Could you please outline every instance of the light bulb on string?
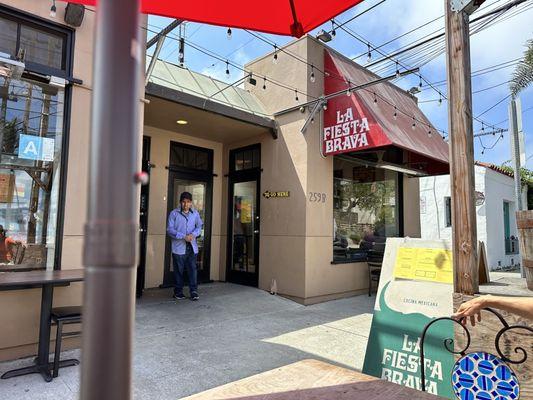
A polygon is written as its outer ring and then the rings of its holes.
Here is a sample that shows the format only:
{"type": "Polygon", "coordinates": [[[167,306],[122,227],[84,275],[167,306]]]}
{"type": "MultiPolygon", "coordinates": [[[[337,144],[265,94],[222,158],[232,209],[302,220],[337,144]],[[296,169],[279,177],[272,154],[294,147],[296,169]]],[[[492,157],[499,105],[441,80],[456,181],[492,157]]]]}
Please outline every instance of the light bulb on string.
{"type": "Polygon", "coordinates": [[[482,126],[481,130],[483,133],[485,129],[484,126],[484,122],[482,122],[482,126]]]}
{"type": "Polygon", "coordinates": [[[332,18],[331,22],[332,24],[332,28],[331,32],[332,36],[336,36],[335,23],[335,22],[332,18]]]}
{"type": "Polygon", "coordinates": [[[277,64],[278,62],[278,56],[277,47],[278,46],[274,45],[274,51],[273,60],[273,64],[277,64]]]}
{"type": "Polygon", "coordinates": [[[416,126],[415,118],[413,116],[412,130],[415,130],[416,126]]]}
{"type": "Polygon", "coordinates": [[[311,65],[311,70],[310,79],[311,83],[315,83],[316,80],[314,72],[314,67],[315,66],[311,65]]]}
{"type": "Polygon", "coordinates": [[[485,150],[484,148],[481,152],[482,156],[484,154],[484,150],[485,150]]]}
{"type": "Polygon", "coordinates": [[[178,58],[181,65],[183,66],[184,60],[185,43],[185,39],[182,37],[180,37],[179,40],[179,49],[178,58]]]}
{"type": "Polygon", "coordinates": [[[367,62],[370,62],[372,58],[371,47],[369,42],[368,45],[368,51],[367,62]]]}
{"type": "Polygon", "coordinates": [[[438,106],[441,106],[442,104],[442,95],[440,91],[439,90],[439,95],[438,106]]]}
{"type": "Polygon", "coordinates": [[[52,0],[52,5],[50,9],[50,17],[55,18],[56,18],[56,13],[57,11],[56,4],[55,0],[52,0]]]}
{"type": "Polygon", "coordinates": [[[419,82],[419,86],[421,89],[423,85],[422,80],[421,74],[420,77],[418,78],[420,78],[419,82]]]}
{"type": "Polygon", "coordinates": [[[266,83],[267,79],[265,76],[264,79],[263,88],[262,86],[263,90],[266,90],[266,83]]]}
{"type": "Polygon", "coordinates": [[[393,116],[394,120],[397,120],[397,109],[395,105],[394,109],[394,113],[393,116]]]}
{"type": "Polygon", "coordinates": [[[399,62],[397,60],[396,63],[396,78],[399,78],[400,76],[399,66],[399,62]]]}
{"type": "Polygon", "coordinates": [[[229,68],[229,61],[226,61],[226,70],[225,72],[228,77],[229,77],[230,73],[229,68]]]}
{"type": "Polygon", "coordinates": [[[432,137],[432,132],[430,128],[428,131],[428,137],[432,137]]]}
{"type": "Polygon", "coordinates": [[[232,36],[232,32],[231,28],[228,27],[227,32],[227,39],[230,40],[231,40],[232,36]]]}
{"type": "Polygon", "coordinates": [[[347,83],[347,87],[346,96],[349,97],[351,96],[351,89],[350,91],[351,86],[351,82],[349,80],[347,83]]]}
{"type": "Polygon", "coordinates": [[[373,100],[374,104],[377,104],[378,101],[376,95],[374,91],[373,95],[374,93],[374,99],[373,100]]]}
{"type": "Polygon", "coordinates": [[[298,92],[299,91],[295,90],[295,101],[299,102],[297,101],[299,101],[298,92]]]}

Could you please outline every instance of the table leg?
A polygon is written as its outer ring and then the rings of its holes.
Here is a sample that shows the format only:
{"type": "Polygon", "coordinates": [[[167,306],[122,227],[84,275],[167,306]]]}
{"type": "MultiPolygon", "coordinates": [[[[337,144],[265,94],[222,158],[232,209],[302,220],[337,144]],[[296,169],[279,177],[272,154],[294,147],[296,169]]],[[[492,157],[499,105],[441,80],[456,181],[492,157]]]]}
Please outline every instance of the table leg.
{"type": "MultiPolygon", "coordinates": [[[[51,362],[46,365],[37,365],[11,370],[5,373],[1,377],[1,379],[7,379],[15,377],[20,376],[36,373],[40,373],[42,375],[46,382],[50,382],[52,380],[52,376],[50,372],[54,366],[51,362]]],[[[72,366],[79,365],[79,360],[75,359],[64,360],[59,362],[59,368],[67,367],[72,366]]]]}
{"type": "Polygon", "coordinates": [[[37,364],[40,368],[40,371],[46,381],[51,380],[50,370],[48,365],[49,363],[49,351],[51,324],[51,320],[50,320],[53,301],[53,285],[49,284],[45,284],[42,289],[42,293],[40,317],[40,324],[38,350],[37,364]]]}

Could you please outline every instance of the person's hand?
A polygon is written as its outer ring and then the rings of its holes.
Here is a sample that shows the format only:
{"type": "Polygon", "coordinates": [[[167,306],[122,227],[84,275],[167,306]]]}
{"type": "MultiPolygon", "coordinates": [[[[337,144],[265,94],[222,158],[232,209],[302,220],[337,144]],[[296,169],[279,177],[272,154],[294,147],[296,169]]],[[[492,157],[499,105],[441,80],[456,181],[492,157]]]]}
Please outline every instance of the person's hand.
{"type": "Polygon", "coordinates": [[[191,234],[189,234],[185,236],[185,240],[188,242],[192,242],[193,238],[193,235],[191,234]]]}
{"type": "Polygon", "coordinates": [[[459,321],[465,326],[468,316],[473,327],[476,322],[476,316],[479,323],[481,320],[481,311],[485,306],[487,296],[481,296],[472,299],[462,304],[461,305],[453,316],[451,317],[459,321]]]}

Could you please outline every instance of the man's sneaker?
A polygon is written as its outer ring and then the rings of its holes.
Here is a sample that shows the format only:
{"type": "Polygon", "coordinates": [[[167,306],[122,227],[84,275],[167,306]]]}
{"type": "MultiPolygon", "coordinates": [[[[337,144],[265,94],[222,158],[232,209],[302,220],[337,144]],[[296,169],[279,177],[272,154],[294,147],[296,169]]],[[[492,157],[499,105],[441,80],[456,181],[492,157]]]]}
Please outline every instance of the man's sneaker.
{"type": "Polygon", "coordinates": [[[196,301],[199,300],[199,296],[198,293],[192,293],[191,295],[191,299],[192,301],[196,301]]]}
{"type": "Polygon", "coordinates": [[[175,294],[174,293],[173,298],[176,300],[181,300],[185,299],[185,296],[182,294],[179,295],[175,294]]]}

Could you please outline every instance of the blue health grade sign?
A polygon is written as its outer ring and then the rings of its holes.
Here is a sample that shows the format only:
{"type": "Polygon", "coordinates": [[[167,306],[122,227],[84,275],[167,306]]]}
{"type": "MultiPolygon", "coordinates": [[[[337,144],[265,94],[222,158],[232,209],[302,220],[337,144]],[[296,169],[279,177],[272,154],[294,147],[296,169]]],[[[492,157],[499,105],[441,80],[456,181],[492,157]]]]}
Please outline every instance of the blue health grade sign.
{"type": "Polygon", "coordinates": [[[20,133],[19,142],[18,158],[44,161],[53,161],[54,157],[54,153],[55,143],[54,139],[46,138],[31,135],[21,134],[20,133]]]}

